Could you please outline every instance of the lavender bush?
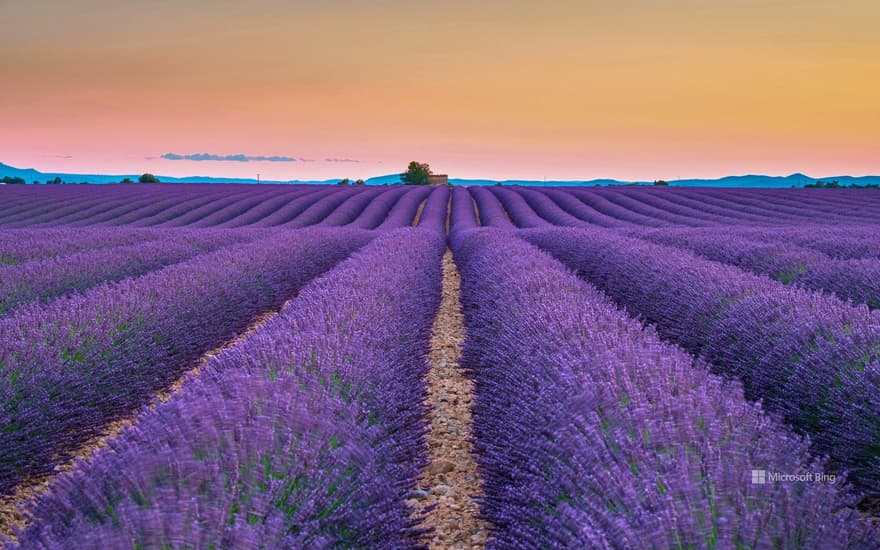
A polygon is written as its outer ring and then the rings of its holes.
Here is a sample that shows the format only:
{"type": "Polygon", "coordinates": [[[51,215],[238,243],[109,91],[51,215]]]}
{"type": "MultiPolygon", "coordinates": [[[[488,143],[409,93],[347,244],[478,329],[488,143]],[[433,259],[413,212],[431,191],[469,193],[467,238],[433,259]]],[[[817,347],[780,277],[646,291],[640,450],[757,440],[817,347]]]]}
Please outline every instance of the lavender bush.
{"type": "Polygon", "coordinates": [[[372,199],[364,210],[347,226],[365,229],[375,229],[385,221],[393,207],[407,194],[407,188],[399,187],[378,193],[373,201],[372,199]]]}
{"type": "Polygon", "coordinates": [[[95,210],[81,211],[77,215],[65,218],[53,220],[49,225],[58,226],[72,226],[76,227],[99,226],[105,225],[110,226],[124,226],[130,222],[154,215],[168,208],[178,205],[184,198],[179,196],[152,199],[142,199],[134,201],[115,201],[109,204],[109,208],[102,208],[95,210]]]}
{"type": "Polygon", "coordinates": [[[520,194],[537,214],[549,222],[553,225],[580,227],[589,225],[589,223],[577,218],[562,208],[556,203],[546,194],[539,189],[517,188],[516,192],[520,194]]]}
{"type": "Polygon", "coordinates": [[[325,220],[339,207],[360,190],[353,190],[349,188],[343,188],[339,189],[334,189],[319,198],[294,218],[280,225],[286,228],[300,228],[318,224],[325,220]]]}
{"type": "Polygon", "coordinates": [[[325,218],[317,224],[321,226],[341,226],[349,224],[355,220],[373,201],[379,197],[381,190],[372,188],[364,189],[359,188],[348,191],[349,197],[336,208],[325,218]]]}
{"type": "Polygon", "coordinates": [[[511,220],[504,207],[490,190],[479,187],[472,187],[468,189],[474,201],[478,208],[480,225],[500,228],[505,229],[514,229],[516,226],[511,220]]]}
{"type": "Polygon", "coordinates": [[[450,223],[449,231],[460,231],[474,228],[479,226],[480,222],[477,217],[478,208],[471,193],[465,188],[457,187],[452,189],[451,196],[449,219],[450,223]]]}
{"type": "Polygon", "coordinates": [[[849,225],[831,226],[814,223],[792,227],[776,227],[772,231],[745,227],[731,228],[731,233],[737,236],[767,243],[786,243],[818,251],[836,259],[880,259],[880,236],[875,225],[849,225]]]}
{"type": "Polygon", "coordinates": [[[95,228],[53,228],[51,229],[13,229],[0,232],[0,270],[3,266],[16,265],[30,261],[55,258],[86,251],[102,249],[115,246],[131,245],[166,238],[168,233],[158,230],[132,229],[124,228],[110,232],[95,228]]]}
{"type": "MultiPolygon", "coordinates": [[[[62,295],[81,292],[100,283],[136,276],[227,246],[251,241],[262,236],[263,232],[251,231],[186,231],[138,244],[98,249],[62,257],[34,261],[0,270],[0,315],[7,314],[18,305],[32,301],[45,302],[62,295]]],[[[104,232],[111,238],[113,232],[108,230],[104,232]]]]}
{"type": "Polygon", "coordinates": [[[634,225],[629,222],[604,214],[589,206],[575,197],[568,191],[561,189],[547,188],[540,191],[552,200],[563,210],[576,218],[581,220],[589,224],[605,227],[616,227],[629,226],[634,225]]]}
{"type": "Polygon", "coordinates": [[[274,209],[271,213],[267,213],[265,217],[250,221],[251,224],[258,227],[270,227],[284,225],[293,221],[301,214],[305,212],[330,195],[341,191],[335,188],[330,189],[322,188],[313,193],[303,193],[293,198],[293,200],[288,199],[280,208],[274,209]]]}
{"type": "Polygon", "coordinates": [[[161,211],[152,216],[139,218],[128,223],[136,227],[153,227],[157,226],[176,227],[196,222],[208,215],[220,209],[231,201],[247,196],[242,192],[231,195],[227,193],[198,196],[186,201],[182,201],[175,205],[161,211]]]}
{"type": "Polygon", "coordinates": [[[202,354],[232,337],[257,315],[282,304],[309,281],[370,240],[371,236],[362,232],[311,230],[295,233],[283,233],[269,240],[227,248],[136,278],[99,286],[81,295],[57,300],[45,306],[25,305],[0,321],[0,492],[6,493],[26,477],[49,472],[74,446],[100,433],[104,425],[148,401],[152,393],[173,381],[202,354]]]}
{"type": "Polygon", "coordinates": [[[418,227],[433,230],[443,234],[447,231],[446,227],[450,202],[452,193],[448,187],[437,187],[432,189],[430,194],[425,201],[418,223],[418,227]]]}
{"type": "Polygon", "coordinates": [[[703,358],[720,371],[741,379],[749,399],[761,399],[767,409],[777,412],[800,431],[810,435],[817,452],[830,455],[836,470],[849,470],[851,479],[867,489],[880,490],[880,315],[864,306],[854,307],[830,296],[789,287],[729,266],[699,258],[688,252],[620,236],[603,230],[555,229],[523,231],[523,238],[553,254],[633,313],[656,325],[660,334],[703,358]]]}
{"type": "Polygon", "coordinates": [[[842,299],[868,305],[872,309],[880,308],[880,258],[836,260],[821,252],[786,242],[773,242],[774,231],[768,230],[766,236],[756,235],[755,239],[732,235],[727,227],[710,231],[686,232],[671,230],[631,232],[632,236],[675,247],[690,250],[703,257],[742,268],[755,273],[766,275],[785,284],[798,285],[835,294],[842,299]]]}
{"type": "Polygon", "coordinates": [[[486,495],[480,509],[494,528],[489,548],[864,548],[880,546],[876,533],[852,510],[843,486],[806,482],[752,484],[752,470],[779,472],[822,472],[823,464],[810,458],[807,443],[744,399],[740,385],[708,373],[707,369],[614,307],[600,292],[580,281],[556,261],[508,233],[490,229],[466,232],[453,239],[456,261],[462,273],[462,295],[467,331],[463,363],[475,380],[474,437],[486,495]]]}
{"type": "Polygon", "coordinates": [[[124,202],[111,209],[96,214],[78,217],[77,219],[60,219],[52,221],[52,225],[67,225],[79,227],[98,226],[109,226],[113,227],[126,226],[147,218],[153,218],[170,209],[174,208],[178,213],[185,212],[187,208],[194,208],[212,199],[209,194],[205,196],[192,196],[186,192],[168,197],[160,197],[124,202]]]}
{"type": "Polygon", "coordinates": [[[432,191],[432,188],[420,187],[407,189],[400,197],[388,212],[387,215],[376,228],[379,229],[392,229],[413,226],[416,215],[432,191]]]}
{"type": "Polygon", "coordinates": [[[323,190],[322,188],[305,190],[301,189],[296,189],[286,192],[277,192],[250,210],[218,225],[218,227],[231,227],[229,228],[248,226],[266,220],[283,212],[289,216],[288,220],[306,208],[323,190]]]}
{"type": "Polygon", "coordinates": [[[563,192],[569,193],[589,207],[605,215],[634,225],[643,226],[666,226],[673,225],[669,222],[665,221],[630,210],[608,200],[601,192],[590,189],[575,188],[571,189],[565,189],[563,192]]]}
{"type": "Polygon", "coordinates": [[[126,431],[86,465],[59,479],[32,510],[32,525],[18,540],[22,548],[134,547],[253,548],[411,548],[418,532],[404,502],[426,460],[424,411],[426,356],[433,317],[440,300],[440,260],[444,240],[433,230],[403,229],[387,233],[310,285],[277,316],[248,338],[212,359],[201,375],[189,381],[169,401],[141,414],[135,427],[126,431]]]}
{"type": "Polygon", "coordinates": [[[492,189],[492,192],[501,203],[508,214],[511,220],[516,226],[521,228],[540,227],[547,227],[553,225],[538,215],[529,203],[519,194],[513,190],[504,188],[501,186],[497,186],[492,189]]]}
{"type": "Polygon", "coordinates": [[[237,200],[230,200],[226,206],[205,217],[194,223],[186,224],[191,227],[213,227],[221,225],[242,215],[266,201],[268,199],[277,195],[277,193],[274,189],[270,189],[249,194],[244,197],[237,200]]]}

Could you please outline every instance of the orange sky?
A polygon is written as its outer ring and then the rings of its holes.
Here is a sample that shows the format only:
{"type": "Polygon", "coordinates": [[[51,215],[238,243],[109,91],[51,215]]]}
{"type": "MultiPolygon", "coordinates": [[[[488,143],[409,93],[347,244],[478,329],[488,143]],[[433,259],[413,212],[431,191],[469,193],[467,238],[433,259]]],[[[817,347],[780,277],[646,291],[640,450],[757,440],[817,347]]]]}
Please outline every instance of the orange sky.
{"type": "Polygon", "coordinates": [[[47,171],[233,176],[293,179],[364,177],[401,171],[412,158],[429,162],[435,170],[460,177],[582,179],[605,177],[649,179],[802,171],[815,176],[880,173],[880,2],[864,0],[818,1],[697,0],[590,2],[339,0],[304,2],[276,0],[226,1],[0,0],[0,61],[5,83],[0,89],[0,162],[47,171]],[[296,162],[251,162],[164,160],[163,153],[294,157],[296,162]]]}

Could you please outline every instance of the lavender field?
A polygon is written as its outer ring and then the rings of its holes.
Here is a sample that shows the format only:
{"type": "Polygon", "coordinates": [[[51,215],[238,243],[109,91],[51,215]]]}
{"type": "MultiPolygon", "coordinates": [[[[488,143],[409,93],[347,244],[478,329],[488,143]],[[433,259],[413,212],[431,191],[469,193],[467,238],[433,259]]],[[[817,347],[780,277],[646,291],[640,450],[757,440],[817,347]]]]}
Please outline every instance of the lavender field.
{"type": "Polygon", "coordinates": [[[4,186],[0,196],[0,543],[9,548],[782,548],[880,548],[880,193],[872,189],[779,189],[245,185],[4,186]]]}

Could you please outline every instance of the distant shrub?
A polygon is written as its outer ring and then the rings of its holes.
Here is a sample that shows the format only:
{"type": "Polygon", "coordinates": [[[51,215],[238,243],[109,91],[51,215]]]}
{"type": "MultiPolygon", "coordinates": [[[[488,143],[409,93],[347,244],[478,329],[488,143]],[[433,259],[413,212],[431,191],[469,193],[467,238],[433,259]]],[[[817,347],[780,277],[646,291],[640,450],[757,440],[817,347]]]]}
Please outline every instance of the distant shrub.
{"type": "Polygon", "coordinates": [[[823,180],[819,180],[812,184],[807,184],[803,187],[810,188],[840,188],[839,182],[836,180],[827,182],[821,181],[823,180]]]}
{"type": "Polygon", "coordinates": [[[139,177],[139,183],[159,183],[160,181],[157,177],[152,174],[146,173],[139,177]]]}
{"type": "Polygon", "coordinates": [[[336,183],[338,184],[336,185],[350,185],[351,183],[350,179],[349,178],[345,178],[336,183]]]}
{"type": "Polygon", "coordinates": [[[362,179],[357,179],[354,183],[354,185],[365,185],[365,181],[362,179]]]}
{"type": "Polygon", "coordinates": [[[125,177],[120,183],[125,184],[131,184],[135,182],[129,178],[125,177]]]}
{"type": "Polygon", "coordinates": [[[867,188],[880,188],[880,184],[871,183],[862,185],[856,183],[852,183],[847,186],[839,184],[838,180],[826,181],[819,180],[814,183],[804,185],[805,188],[852,188],[856,189],[867,188]]]}
{"type": "Polygon", "coordinates": [[[19,177],[14,177],[4,176],[0,181],[5,184],[24,184],[27,182],[23,178],[19,177]]]}
{"type": "Polygon", "coordinates": [[[653,183],[654,186],[667,186],[669,185],[667,181],[663,180],[655,180],[653,183]]]}
{"type": "Polygon", "coordinates": [[[428,185],[429,181],[429,176],[432,173],[428,164],[415,161],[411,161],[406,172],[401,175],[401,180],[404,184],[415,185],[428,185]]]}

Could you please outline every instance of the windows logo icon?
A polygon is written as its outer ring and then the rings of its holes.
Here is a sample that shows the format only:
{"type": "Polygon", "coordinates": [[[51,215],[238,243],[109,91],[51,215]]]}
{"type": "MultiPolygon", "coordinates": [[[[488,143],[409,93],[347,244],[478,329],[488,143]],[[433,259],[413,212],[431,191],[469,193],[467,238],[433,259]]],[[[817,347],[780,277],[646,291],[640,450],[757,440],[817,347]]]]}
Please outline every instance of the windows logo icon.
{"type": "Polygon", "coordinates": [[[766,470],[751,470],[751,480],[752,484],[766,484],[766,470]]]}

